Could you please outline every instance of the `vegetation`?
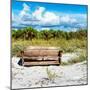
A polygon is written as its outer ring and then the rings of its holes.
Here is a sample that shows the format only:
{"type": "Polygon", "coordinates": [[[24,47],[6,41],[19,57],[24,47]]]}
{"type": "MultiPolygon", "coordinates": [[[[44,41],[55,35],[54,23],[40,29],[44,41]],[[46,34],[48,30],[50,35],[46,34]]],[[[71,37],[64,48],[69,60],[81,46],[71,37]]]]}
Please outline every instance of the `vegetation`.
{"type": "Polygon", "coordinates": [[[49,80],[53,82],[54,80],[57,76],[55,72],[53,72],[47,68],[46,69],[47,75],[49,80]]]}
{"type": "Polygon", "coordinates": [[[19,51],[24,50],[25,47],[30,46],[48,46],[46,47],[51,46],[58,47],[64,51],[65,52],[73,52],[78,50],[76,49],[86,49],[87,47],[87,30],[83,29],[78,30],[74,32],[71,31],[69,32],[58,30],[52,30],[54,29],[46,30],[42,30],[40,31],[35,29],[31,27],[29,27],[19,30],[12,30],[12,54],[15,55],[19,52],[19,51]]]}
{"type": "Polygon", "coordinates": [[[87,52],[84,50],[83,49],[79,56],[76,57],[71,59],[67,62],[62,62],[61,65],[67,65],[74,64],[79,62],[83,62],[83,61],[87,60],[87,52]]]}
{"type": "Polygon", "coordinates": [[[67,32],[59,30],[52,30],[54,29],[47,30],[43,30],[39,31],[31,27],[29,27],[19,30],[12,30],[12,38],[16,39],[14,40],[20,39],[25,40],[40,39],[48,40],[53,39],[58,39],[56,38],[69,40],[72,39],[82,39],[86,37],[87,37],[87,30],[83,30],[81,29],[75,32],[70,31],[72,32],[67,32]]]}

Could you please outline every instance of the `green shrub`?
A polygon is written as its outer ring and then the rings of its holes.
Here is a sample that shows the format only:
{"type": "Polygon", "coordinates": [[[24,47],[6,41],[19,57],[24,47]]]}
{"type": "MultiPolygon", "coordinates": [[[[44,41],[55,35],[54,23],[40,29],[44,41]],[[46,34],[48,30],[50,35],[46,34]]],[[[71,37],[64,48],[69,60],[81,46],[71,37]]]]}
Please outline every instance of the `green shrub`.
{"type": "Polygon", "coordinates": [[[12,56],[16,55],[17,56],[20,52],[24,50],[25,47],[20,45],[14,45],[14,47],[12,47],[12,56]]]}
{"type": "Polygon", "coordinates": [[[57,77],[56,73],[51,71],[47,68],[46,70],[48,77],[49,80],[52,81],[57,77]]]}
{"type": "Polygon", "coordinates": [[[73,58],[69,60],[67,61],[69,62],[63,62],[62,60],[61,65],[69,65],[77,63],[82,62],[86,60],[87,60],[87,52],[85,50],[79,53],[81,54],[75,58],[73,58]]]}

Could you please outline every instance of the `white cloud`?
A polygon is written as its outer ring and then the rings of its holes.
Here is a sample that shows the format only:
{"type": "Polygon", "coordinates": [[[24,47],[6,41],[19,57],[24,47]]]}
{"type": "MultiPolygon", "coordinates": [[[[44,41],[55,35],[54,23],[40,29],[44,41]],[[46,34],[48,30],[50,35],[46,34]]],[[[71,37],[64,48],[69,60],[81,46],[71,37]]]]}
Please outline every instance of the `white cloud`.
{"type": "Polygon", "coordinates": [[[48,11],[43,15],[42,22],[44,21],[44,24],[49,24],[54,25],[59,24],[60,19],[59,16],[52,12],[48,12],[48,11]]]}
{"type": "Polygon", "coordinates": [[[84,19],[88,18],[87,17],[87,14],[72,14],[73,17],[79,17],[80,19],[80,17],[84,19]]]}
{"type": "Polygon", "coordinates": [[[50,28],[41,28],[41,30],[50,30],[50,28]]]}
{"type": "Polygon", "coordinates": [[[47,10],[43,7],[39,7],[32,13],[34,14],[32,14],[35,19],[39,20],[39,22],[37,22],[41,25],[45,25],[43,24],[47,25],[48,24],[52,25],[56,24],[54,25],[59,24],[59,16],[52,12],[48,11],[45,11],[47,10]]]}
{"type": "Polygon", "coordinates": [[[17,15],[13,12],[12,13],[12,18],[13,24],[12,22],[13,26],[19,27],[18,26],[20,27],[21,25],[23,27],[24,24],[30,24],[30,22],[28,21],[23,21],[27,18],[30,18],[31,17],[30,10],[30,6],[29,6],[25,3],[23,3],[23,9],[20,11],[19,12],[17,15]]]}
{"type": "Polygon", "coordinates": [[[27,14],[28,15],[29,10],[30,12],[30,7],[26,4],[24,2],[23,7],[23,11],[22,9],[19,15],[22,17],[27,14]]]}
{"type": "Polygon", "coordinates": [[[23,5],[24,8],[22,9],[25,11],[29,11],[30,10],[30,6],[28,6],[25,2],[23,5]]]}
{"type": "Polygon", "coordinates": [[[32,14],[33,18],[37,19],[38,20],[40,21],[38,22],[40,25],[45,24],[45,25],[50,24],[51,25],[55,24],[59,24],[59,16],[58,16],[54,13],[49,11],[45,11],[47,10],[43,7],[38,7],[32,14]]]}
{"type": "Polygon", "coordinates": [[[14,19],[16,19],[14,20],[20,23],[23,22],[24,18],[32,16],[30,14],[30,6],[26,5],[28,4],[23,3],[23,8],[19,13],[18,15],[17,15],[13,13],[12,12],[13,18],[14,19]]]}
{"type": "MultiPolygon", "coordinates": [[[[44,7],[40,7],[40,6],[38,7],[33,11],[30,10],[34,7],[31,7],[25,3],[23,3],[23,8],[20,12],[19,10],[19,13],[12,12],[12,19],[13,23],[12,21],[12,26],[21,27],[32,25],[41,25],[39,26],[45,25],[43,26],[47,25],[45,26],[55,25],[62,25],[64,28],[64,25],[72,27],[74,26],[74,28],[77,24],[77,26],[83,26],[83,28],[86,24],[85,23],[87,22],[85,22],[87,19],[86,20],[87,16],[86,14],[68,14],[64,13],[60,14],[62,13],[57,13],[49,11],[44,7]],[[75,22],[76,24],[74,24],[75,22]]],[[[43,27],[45,28],[47,27],[43,27]]]]}
{"type": "Polygon", "coordinates": [[[19,17],[12,12],[12,23],[15,27],[16,26],[18,25],[20,21],[18,20],[20,20],[19,17]]]}
{"type": "Polygon", "coordinates": [[[44,13],[45,9],[44,7],[39,7],[33,12],[32,16],[37,19],[40,20],[42,19],[43,11],[44,13]]]}
{"type": "Polygon", "coordinates": [[[60,18],[61,22],[66,23],[70,23],[71,24],[72,23],[76,23],[78,21],[76,19],[69,16],[70,15],[65,15],[67,16],[64,16],[60,18]]]}

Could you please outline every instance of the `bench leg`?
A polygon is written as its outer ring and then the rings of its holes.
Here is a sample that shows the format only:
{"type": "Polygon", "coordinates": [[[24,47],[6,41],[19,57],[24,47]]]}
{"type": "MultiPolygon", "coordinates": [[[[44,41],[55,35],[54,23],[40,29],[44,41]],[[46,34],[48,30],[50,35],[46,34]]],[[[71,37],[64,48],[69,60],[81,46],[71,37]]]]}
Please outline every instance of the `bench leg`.
{"type": "Polygon", "coordinates": [[[24,66],[24,59],[22,57],[22,66],[24,66]]]}
{"type": "Polygon", "coordinates": [[[24,66],[24,59],[22,58],[20,58],[21,62],[21,66],[24,66]]]}
{"type": "Polygon", "coordinates": [[[59,64],[61,64],[61,57],[59,57],[59,64]]]}

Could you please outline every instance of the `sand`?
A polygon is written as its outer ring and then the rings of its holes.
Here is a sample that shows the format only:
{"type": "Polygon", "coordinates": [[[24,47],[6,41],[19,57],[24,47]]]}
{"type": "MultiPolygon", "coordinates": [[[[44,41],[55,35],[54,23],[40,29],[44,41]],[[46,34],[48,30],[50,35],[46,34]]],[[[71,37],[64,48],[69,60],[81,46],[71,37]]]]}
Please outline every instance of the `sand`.
{"type": "MultiPolygon", "coordinates": [[[[12,59],[12,88],[14,89],[21,88],[25,88],[40,87],[58,86],[74,85],[80,85],[87,84],[87,66],[86,61],[79,63],[71,65],[59,66],[40,66],[26,67],[20,66],[17,64],[20,58],[14,57],[12,59]],[[47,71],[47,67],[49,71],[51,75],[52,76],[48,75],[47,71]]],[[[78,54],[70,53],[65,53],[67,54],[63,54],[62,59],[63,62],[66,62],[72,58],[73,58],[78,54]]]]}

